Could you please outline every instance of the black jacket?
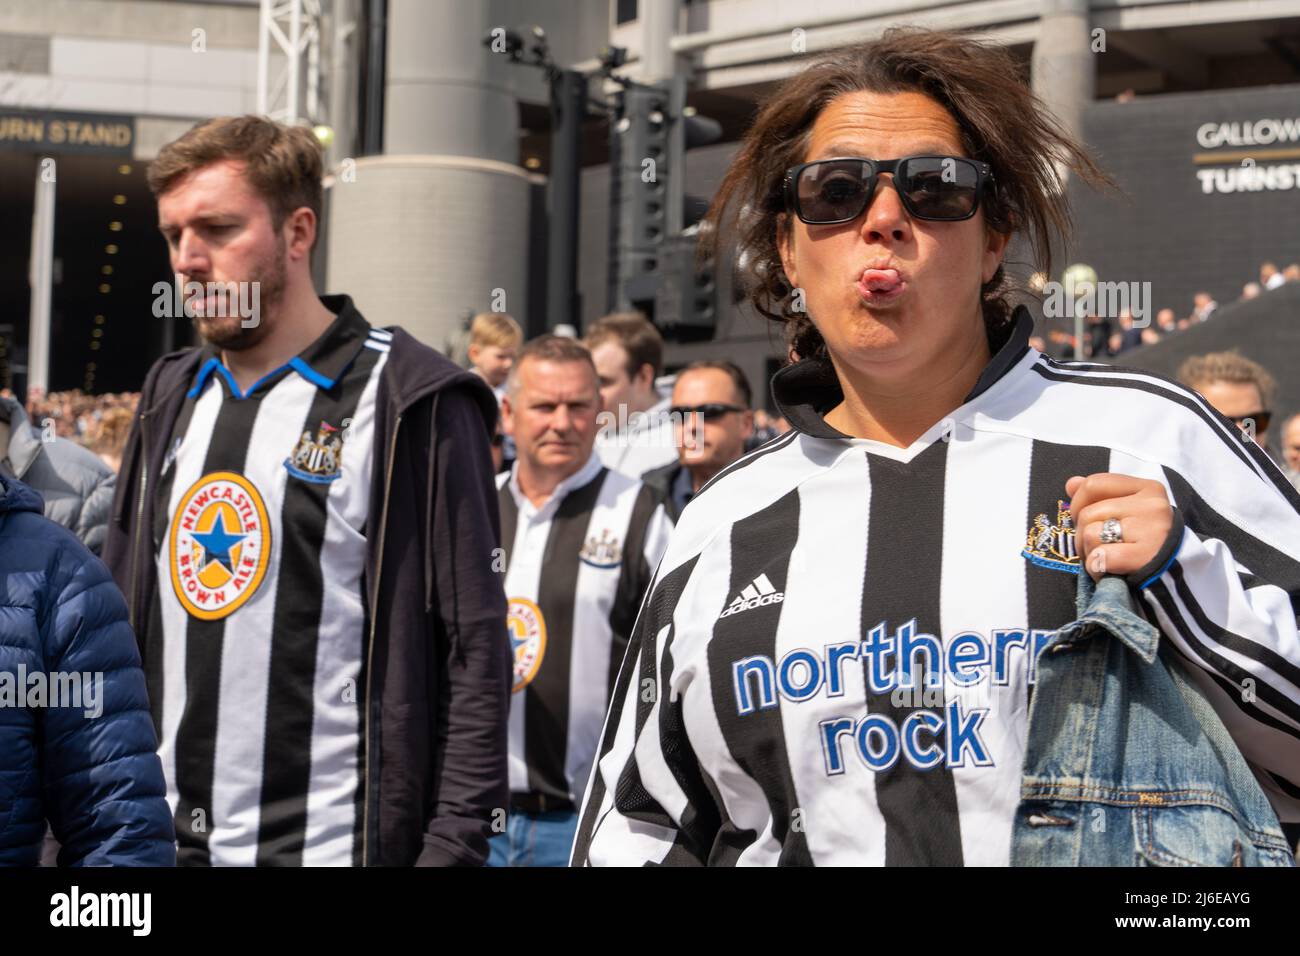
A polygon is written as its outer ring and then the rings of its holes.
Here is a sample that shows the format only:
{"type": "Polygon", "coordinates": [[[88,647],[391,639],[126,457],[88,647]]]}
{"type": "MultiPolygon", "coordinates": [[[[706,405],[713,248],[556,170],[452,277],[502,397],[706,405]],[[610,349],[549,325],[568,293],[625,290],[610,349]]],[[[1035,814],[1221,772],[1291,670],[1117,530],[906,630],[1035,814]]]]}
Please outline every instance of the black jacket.
{"type": "Polygon", "coordinates": [[[664,504],[666,513],[671,522],[675,525],[680,517],[681,510],[673,493],[674,487],[680,473],[685,467],[678,462],[671,462],[663,466],[647,471],[641,477],[642,482],[653,489],[654,493],[664,504]]]}
{"type": "MultiPolygon", "coordinates": [[[[507,720],[511,668],[502,577],[492,569],[500,531],[489,444],[497,413],[496,401],[486,383],[394,327],[390,353],[380,377],[376,401],[375,450],[363,580],[370,624],[363,684],[366,693],[363,858],[367,865],[477,865],[485,861],[493,811],[507,806],[507,720]]],[[[129,602],[132,623],[144,654],[148,613],[157,583],[148,530],[153,526],[152,480],[161,470],[169,436],[198,368],[199,349],[165,355],[149,371],[124,456],[103,557],[129,602]]],[[[354,308],[347,296],[323,299],[335,312],[354,308]]]]}

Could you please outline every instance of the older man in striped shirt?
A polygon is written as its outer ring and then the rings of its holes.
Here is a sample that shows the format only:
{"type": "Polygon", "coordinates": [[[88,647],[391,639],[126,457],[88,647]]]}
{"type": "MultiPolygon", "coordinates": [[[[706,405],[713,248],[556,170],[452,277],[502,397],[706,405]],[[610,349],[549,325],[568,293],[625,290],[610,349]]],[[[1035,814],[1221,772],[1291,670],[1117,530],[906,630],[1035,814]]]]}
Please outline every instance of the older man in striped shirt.
{"type": "Polygon", "coordinates": [[[577,822],[576,805],[588,778],[609,696],[645,590],[663,552],[671,526],[658,495],[646,484],[605,467],[593,450],[600,402],[596,369],[586,348],[570,339],[546,335],[526,345],[510,375],[503,404],[507,432],[514,436],[519,456],[510,472],[497,477],[514,671],[509,726],[510,811],[505,831],[491,840],[491,865],[564,866],[577,822]]]}

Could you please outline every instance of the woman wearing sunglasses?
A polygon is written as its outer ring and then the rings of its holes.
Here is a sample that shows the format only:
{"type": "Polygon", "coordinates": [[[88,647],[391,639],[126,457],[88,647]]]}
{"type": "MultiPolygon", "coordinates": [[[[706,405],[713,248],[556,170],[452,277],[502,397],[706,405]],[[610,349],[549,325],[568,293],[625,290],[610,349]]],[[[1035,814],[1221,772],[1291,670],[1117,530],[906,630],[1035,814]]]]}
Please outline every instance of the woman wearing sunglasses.
{"type": "Polygon", "coordinates": [[[1022,83],[1016,62],[1003,50],[944,33],[893,30],[880,39],[818,60],[773,95],[747,135],[713,203],[711,244],[737,220],[756,309],[784,327],[797,362],[776,374],[772,391],[793,430],[725,470],[687,505],[643,607],[614,699],[575,846],[574,863],[996,865],[1010,862],[1037,654],[1057,629],[1075,619],[1078,573],[1125,577],[1140,610],[1182,657],[1284,821],[1300,820],[1300,499],[1273,465],[1194,392],[1148,373],[1055,362],[1029,346],[1031,315],[1009,305],[1002,260],[1014,235],[1050,275],[1049,239],[1069,232],[1061,168],[1097,185],[1107,180],[1022,83]]]}

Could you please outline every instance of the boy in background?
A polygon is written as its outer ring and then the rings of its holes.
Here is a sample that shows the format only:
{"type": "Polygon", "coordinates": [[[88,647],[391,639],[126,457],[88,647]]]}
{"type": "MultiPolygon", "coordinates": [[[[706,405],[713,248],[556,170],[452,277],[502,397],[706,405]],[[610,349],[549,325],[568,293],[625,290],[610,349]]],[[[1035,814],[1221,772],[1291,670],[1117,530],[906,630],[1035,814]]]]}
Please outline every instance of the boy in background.
{"type": "MultiPolygon", "coordinates": [[[[472,318],[468,356],[472,371],[484,378],[493,390],[499,406],[505,393],[505,383],[523,340],[522,328],[512,317],[503,313],[481,313],[472,318]]],[[[498,473],[509,469],[517,456],[512,438],[503,433],[498,419],[497,433],[493,435],[493,460],[498,473]]]]}
{"type": "Polygon", "coordinates": [[[511,316],[503,313],[480,313],[472,319],[468,352],[471,369],[485,379],[496,395],[499,403],[504,392],[504,385],[523,339],[521,327],[511,316]]]}

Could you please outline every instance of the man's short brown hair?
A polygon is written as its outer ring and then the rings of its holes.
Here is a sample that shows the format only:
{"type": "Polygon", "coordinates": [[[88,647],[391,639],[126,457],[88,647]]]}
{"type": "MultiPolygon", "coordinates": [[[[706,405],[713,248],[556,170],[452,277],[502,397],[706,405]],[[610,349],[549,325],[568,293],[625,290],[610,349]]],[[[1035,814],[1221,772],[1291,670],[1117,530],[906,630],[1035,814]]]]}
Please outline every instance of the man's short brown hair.
{"type": "Polygon", "coordinates": [[[569,337],[546,334],[529,341],[521,350],[510,371],[507,381],[507,393],[513,395],[517,392],[519,372],[528,360],[547,361],[558,363],[583,363],[590,369],[593,381],[599,382],[591,352],[580,342],[569,337]]]}
{"type": "Polygon", "coordinates": [[[747,378],[738,365],[726,360],[697,360],[689,364],[677,373],[677,381],[690,372],[706,370],[717,370],[722,372],[730,378],[737,393],[741,397],[742,403],[747,409],[752,408],[752,391],[747,378]]]}
{"type": "Polygon", "coordinates": [[[584,337],[585,346],[593,351],[607,341],[613,340],[622,346],[628,356],[626,372],[629,378],[633,378],[643,365],[651,365],[655,378],[661,374],[663,365],[663,339],[657,329],[642,313],[633,311],[611,313],[597,320],[587,331],[584,337]]]}
{"type": "Polygon", "coordinates": [[[1187,359],[1179,368],[1178,380],[1188,387],[1199,390],[1208,385],[1218,382],[1237,384],[1255,384],[1260,395],[1262,406],[1261,411],[1270,411],[1276,394],[1276,381],[1264,367],[1233,350],[1196,356],[1187,359]]]}
{"type": "Polygon", "coordinates": [[[471,324],[469,345],[483,347],[516,348],[522,342],[523,334],[518,322],[506,313],[480,313],[474,316],[471,324]]]}
{"type": "Polygon", "coordinates": [[[246,115],[237,117],[219,117],[198,124],[162,149],[148,167],[147,183],[155,197],[166,194],[182,177],[224,159],[244,162],[244,175],[249,183],[269,206],[273,228],[279,230],[288,216],[299,207],[312,209],[319,227],[321,217],[323,160],[321,145],[312,131],[304,127],[283,125],[260,116],[246,115]]]}

